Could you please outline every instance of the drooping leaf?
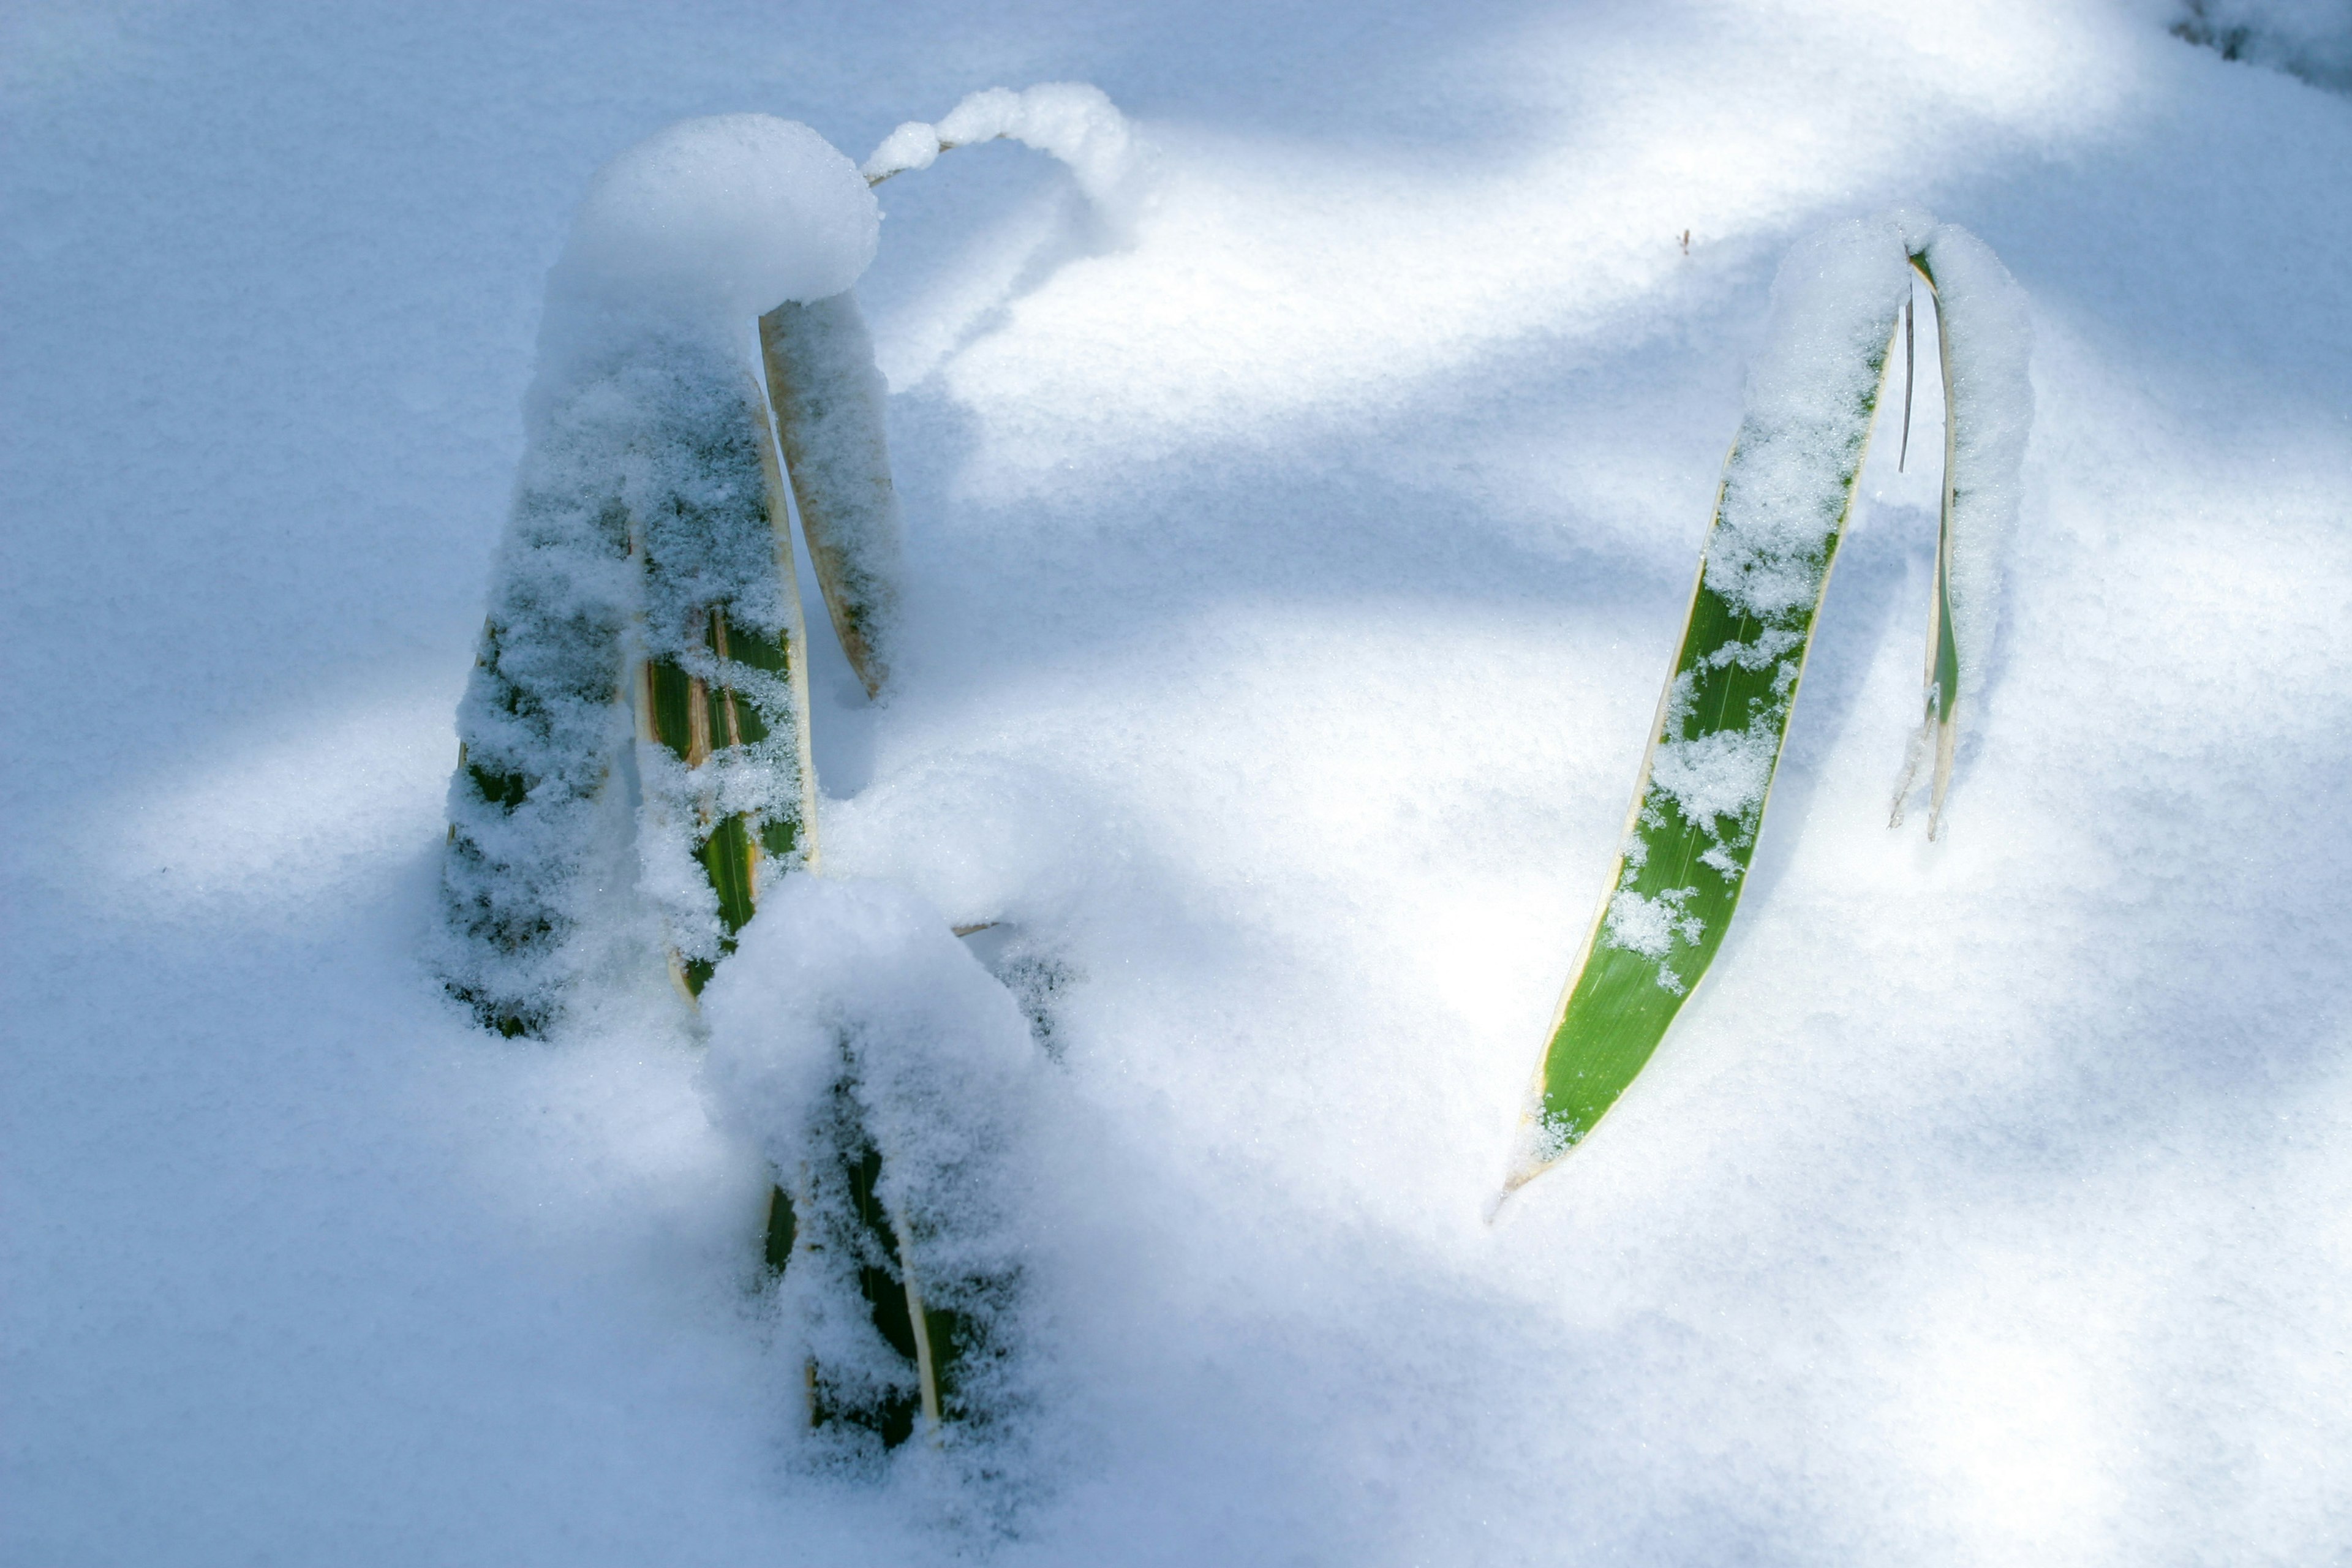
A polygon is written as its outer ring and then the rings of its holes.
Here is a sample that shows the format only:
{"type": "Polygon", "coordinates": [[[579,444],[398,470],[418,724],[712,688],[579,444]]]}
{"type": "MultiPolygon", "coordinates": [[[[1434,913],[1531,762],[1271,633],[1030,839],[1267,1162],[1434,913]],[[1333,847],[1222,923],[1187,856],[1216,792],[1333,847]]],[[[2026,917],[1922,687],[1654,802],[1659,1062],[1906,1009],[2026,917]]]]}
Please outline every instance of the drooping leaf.
{"type": "Polygon", "coordinates": [[[805,541],[837,640],[869,696],[879,696],[887,681],[899,595],[901,526],[889,458],[886,424],[887,386],[875,363],[871,341],[852,291],[808,304],[788,302],[765,314],[759,322],[769,392],[805,541]]]}
{"type": "Polygon", "coordinates": [[[1611,883],[1558,1005],[1506,1191],[1538,1175],[1589,1134],[1645,1066],[1722,945],[1752,860],[1823,595],[1863,465],[1892,340],[1911,292],[1914,268],[1935,293],[1937,258],[1955,257],[1992,319],[1975,387],[1957,385],[1953,365],[1971,352],[1937,298],[1947,412],[1946,461],[1927,675],[1927,722],[1910,752],[1914,767],[1929,735],[1937,748],[1934,809],[1938,819],[1951,773],[1957,703],[1968,665],[1953,586],[1958,574],[1978,594],[1978,643],[1989,629],[1990,582],[2023,443],[2021,319],[2008,276],[1972,237],[1902,214],[1882,223],[1844,225],[1798,248],[1776,283],[1773,337],[1751,376],[1740,431],[1728,459],[1683,634],[1650,737],[1611,883]],[[1979,415],[1996,436],[1969,444],[1962,425],[1979,415]],[[1963,552],[1964,521],[1975,524],[1974,553],[1963,552]],[[1955,499],[1980,488],[1975,515],[1955,499]]]}

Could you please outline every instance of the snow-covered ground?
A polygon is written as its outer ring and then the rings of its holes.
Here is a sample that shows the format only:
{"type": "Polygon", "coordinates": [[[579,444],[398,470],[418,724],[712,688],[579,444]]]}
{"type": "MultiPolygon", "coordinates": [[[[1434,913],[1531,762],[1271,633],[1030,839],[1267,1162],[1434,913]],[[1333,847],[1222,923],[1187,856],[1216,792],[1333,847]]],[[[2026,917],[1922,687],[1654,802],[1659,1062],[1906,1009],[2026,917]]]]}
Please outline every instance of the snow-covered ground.
{"type": "MultiPolygon", "coordinates": [[[[982,86],[1095,81],[1152,144],[1156,200],[1108,226],[1059,165],[1011,143],[962,149],[881,186],[881,247],[859,289],[888,380],[909,567],[896,697],[877,710],[819,629],[813,700],[827,871],[903,882],[956,921],[1010,916],[1067,971],[1033,1131],[1043,1413],[1005,1563],[2324,1563],[2352,1552],[2351,837],[2352,669],[2352,98],[2181,39],[2162,0],[1759,0],[943,6],[15,5],[0,15],[0,502],[6,510],[6,994],[0,1007],[0,1559],[12,1563],[920,1563],[971,1549],[952,1480],[840,1478],[799,1462],[798,1380],[754,1294],[764,1168],[712,1104],[676,1007],[614,1008],[547,1045],[478,1032],[426,973],[453,726],[516,473],[545,277],[593,170],[669,121],[746,110],[803,121],[853,157],[982,86]],[[1808,232],[1901,204],[1968,226],[2031,299],[2035,420],[1997,652],[1937,844],[1884,824],[1917,696],[1937,469],[1874,447],[1738,924],[1657,1058],[1592,1140],[1487,1221],[1546,1021],[1602,889],[1780,258],[1808,232]]],[[[2295,59],[2333,59],[2324,5],[2288,5],[2295,59]]]]}

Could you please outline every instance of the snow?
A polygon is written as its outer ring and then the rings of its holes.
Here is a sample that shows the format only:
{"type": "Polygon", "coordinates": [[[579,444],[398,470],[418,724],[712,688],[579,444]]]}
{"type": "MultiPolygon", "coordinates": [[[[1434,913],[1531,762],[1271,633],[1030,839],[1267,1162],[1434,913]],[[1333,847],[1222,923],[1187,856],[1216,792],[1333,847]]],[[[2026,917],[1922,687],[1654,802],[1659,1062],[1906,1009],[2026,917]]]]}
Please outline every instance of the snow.
{"type": "MultiPolygon", "coordinates": [[[[1053,1252],[1050,1228],[1025,1195],[1045,1064],[1013,997],[950,933],[947,921],[922,899],[888,884],[801,877],[779,884],[706,997],[710,1044],[703,1079],[715,1126],[753,1148],[794,1192],[801,1239],[772,1302],[778,1354],[806,1363],[832,1405],[866,1404],[906,1375],[864,1311],[852,1268],[860,1262],[895,1268],[901,1259],[877,1258],[841,1173],[850,1153],[872,1146],[883,1154],[877,1193],[902,1241],[909,1238],[925,1309],[957,1312],[968,1342],[955,1381],[965,1416],[947,1433],[949,1489],[932,1475],[927,1506],[944,1514],[1010,1514],[1013,1496],[992,1496],[987,1473],[1004,1476],[1021,1452],[1053,1346],[1023,1312],[1023,1276],[1053,1252]]],[[[878,1458],[878,1442],[837,1422],[824,1430],[817,1451],[835,1463],[878,1458]]],[[[1035,1483],[1026,1469],[1013,1474],[1013,1490],[1035,1483]]]]}
{"type": "MultiPolygon", "coordinates": [[[[1703,922],[1684,913],[1684,905],[1696,889],[1675,889],[1653,898],[1622,888],[1611,896],[1605,927],[1608,939],[1613,943],[1654,959],[1665,958],[1678,934],[1685,942],[1696,942],[1703,931],[1703,922]]],[[[1660,984],[1669,989],[1681,989],[1672,972],[1662,968],[1660,984]]]]}
{"type": "Polygon", "coordinates": [[[1651,785],[1674,800],[1683,816],[1721,843],[1727,834],[1726,818],[1732,837],[1744,837],[1742,825],[1765,800],[1780,743],[1778,715],[1765,715],[1744,729],[1711,731],[1690,739],[1669,738],[1660,743],[1652,767],[1651,785]]]}
{"type": "MultiPolygon", "coordinates": [[[[0,19],[5,672],[26,708],[0,770],[9,945],[0,1018],[0,1561],[33,1563],[942,1563],[973,1558],[966,1478],[808,1464],[801,1365],[758,1282],[768,1159],[705,1079],[719,1057],[653,975],[544,1044],[486,1036],[427,973],[457,708],[524,461],[547,277],[598,166],[680,119],[763,110],[854,150],[992,83],[1095,81],[1157,150],[1153,201],[1114,235],[1061,163],[991,143],[878,187],[882,242],[855,287],[889,393],[907,572],[889,701],[868,705],[807,597],[824,866],[1014,945],[1052,1027],[1017,1192],[1041,1383],[1007,1563],[2312,1563],[2352,1538],[2352,1082],[2341,994],[2351,855],[2327,816],[2352,769],[2343,604],[2352,597],[2352,318],[2329,285],[2351,245],[2352,99],[2177,37],[2157,0],[1279,6],[910,6],[888,18],[734,5],[341,8],[16,5],[0,19]],[[1605,881],[1780,266],[1805,237],[1903,205],[1964,226],[2016,279],[2031,322],[2033,415],[1998,626],[1940,841],[1885,831],[1884,784],[1917,710],[1943,403],[1926,312],[1911,466],[1875,437],[1736,924],[1653,1065],[1573,1158],[1484,1222],[1548,1015],[1605,881]]],[[[940,977],[955,954],[877,943],[871,971],[940,977]]]]}
{"type": "Polygon", "coordinates": [[[592,180],[550,282],[559,321],[564,305],[601,314],[650,311],[740,336],[742,321],[787,300],[807,302],[835,295],[854,285],[874,257],[879,235],[879,211],[855,165],[809,126],[763,114],[737,113],[687,120],[664,129],[612,159],[592,180]]]}
{"type": "Polygon", "coordinates": [[[899,173],[930,167],[939,152],[999,139],[1012,139],[1053,156],[1069,167],[1080,189],[1099,207],[1111,212],[1132,199],[1141,155],[1127,120],[1102,89],[1086,82],[1050,82],[1016,91],[997,87],[969,94],[935,125],[904,122],[885,138],[862,167],[866,178],[877,183],[899,173]]]}

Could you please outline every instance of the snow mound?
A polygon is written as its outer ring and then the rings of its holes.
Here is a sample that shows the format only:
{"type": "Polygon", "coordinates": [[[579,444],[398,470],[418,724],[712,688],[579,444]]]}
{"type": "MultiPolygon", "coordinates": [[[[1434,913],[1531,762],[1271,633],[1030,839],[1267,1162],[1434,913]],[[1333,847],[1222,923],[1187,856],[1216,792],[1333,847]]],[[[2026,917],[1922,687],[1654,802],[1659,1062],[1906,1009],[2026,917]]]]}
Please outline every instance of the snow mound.
{"type": "MultiPolygon", "coordinates": [[[[714,1122],[756,1146],[794,1197],[800,1238],[777,1294],[783,1351],[808,1364],[818,1399],[833,1408],[875,1405],[911,1384],[912,1366],[885,1343],[861,1298],[857,1270],[877,1269],[903,1280],[902,1263],[911,1262],[926,1310],[950,1321],[957,1358],[940,1394],[951,1417],[938,1445],[953,1460],[1003,1476],[1034,1400],[1038,1356],[1019,1311],[1031,1247],[1022,1198],[1042,1063],[1025,1016],[925,900],[885,882],[785,878],[703,997],[710,1043],[702,1081],[714,1122]],[[877,1241],[846,1173],[873,1154],[881,1160],[874,1188],[903,1251],[896,1258],[877,1241]]],[[[814,1446],[828,1458],[857,1435],[835,1426],[814,1446]]]]}
{"type": "Polygon", "coordinates": [[[824,299],[852,287],[871,261],[878,241],[879,208],[851,161],[804,124],[761,114],[739,113],[678,121],[622,153],[595,174],[551,281],[551,317],[560,300],[607,322],[653,314],[684,323],[736,327],[781,303],[824,299]]]}

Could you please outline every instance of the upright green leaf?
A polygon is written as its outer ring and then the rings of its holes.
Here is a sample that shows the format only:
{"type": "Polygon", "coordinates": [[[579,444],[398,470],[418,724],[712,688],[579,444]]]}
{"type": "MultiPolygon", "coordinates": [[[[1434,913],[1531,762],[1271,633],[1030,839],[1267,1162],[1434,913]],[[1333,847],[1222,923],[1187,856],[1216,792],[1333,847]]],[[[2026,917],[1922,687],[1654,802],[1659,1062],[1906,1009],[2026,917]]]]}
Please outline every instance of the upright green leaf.
{"type": "Polygon", "coordinates": [[[448,793],[449,823],[441,890],[444,919],[435,960],[449,989],[486,1024],[509,1036],[545,1032],[592,962],[577,938],[599,916],[593,862],[615,762],[629,732],[622,696],[625,642],[639,603],[622,458],[640,432],[625,365],[587,379],[551,402],[524,458],[475,665],[457,716],[460,759],[448,793]]]}
{"type": "Polygon", "coordinates": [[[804,866],[814,860],[814,768],[808,754],[803,633],[780,470],[759,389],[732,366],[711,365],[671,388],[662,446],[640,454],[629,489],[634,540],[645,570],[640,665],[632,693],[637,710],[643,810],[639,847],[650,892],[662,906],[676,973],[688,994],[698,994],[755,909],[761,865],[804,866]]]}

